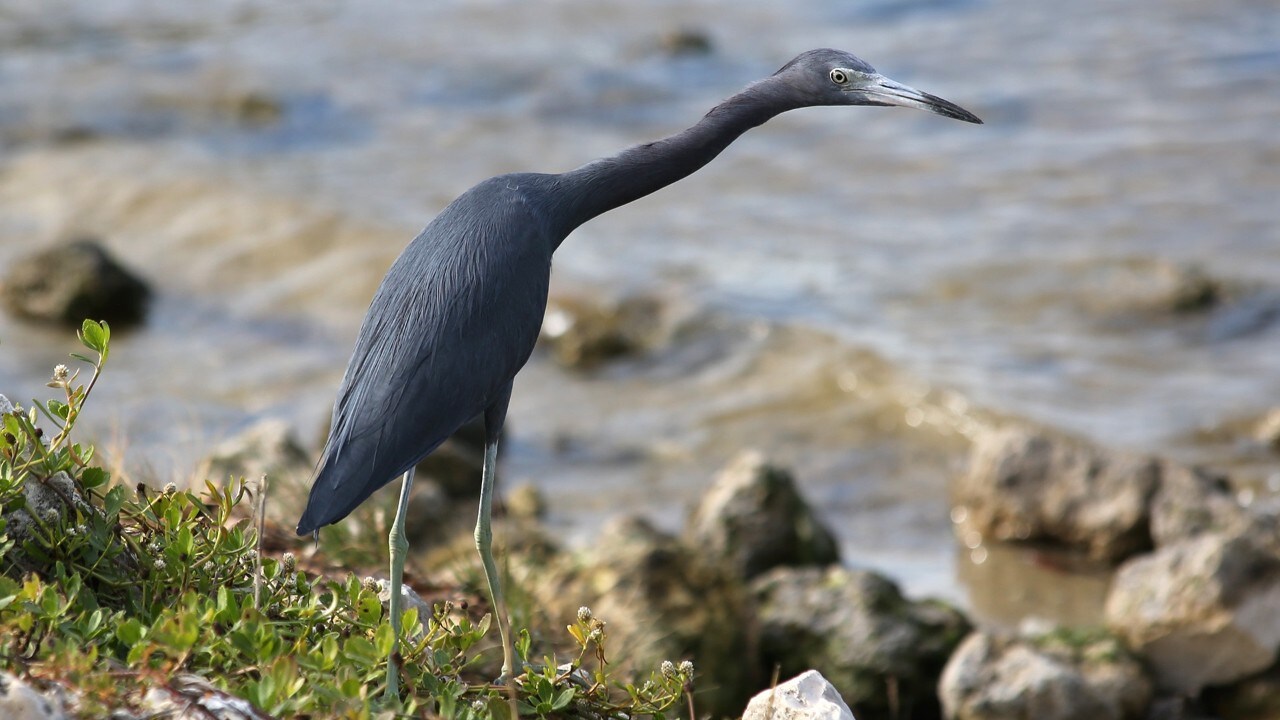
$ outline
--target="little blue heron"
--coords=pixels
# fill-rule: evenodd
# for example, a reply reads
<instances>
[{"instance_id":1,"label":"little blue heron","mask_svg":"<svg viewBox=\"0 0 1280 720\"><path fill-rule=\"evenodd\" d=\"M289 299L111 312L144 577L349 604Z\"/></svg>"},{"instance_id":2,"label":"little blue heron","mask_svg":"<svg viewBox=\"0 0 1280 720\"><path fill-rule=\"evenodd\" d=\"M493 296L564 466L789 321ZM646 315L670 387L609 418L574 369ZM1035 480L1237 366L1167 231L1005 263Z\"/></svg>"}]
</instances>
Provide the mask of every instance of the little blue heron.
<instances>
[{"instance_id":1,"label":"little blue heron","mask_svg":"<svg viewBox=\"0 0 1280 720\"><path fill-rule=\"evenodd\" d=\"M803 53L774 73L714 107L696 125L663 140L642 144L561 174L512 173L484 180L449 204L408 246L390 268L369 306L336 399L330 431L297 532L303 535L343 519L374 492L399 476L404 477L390 537L390 619L399 637L402 574L408 545L403 526L416 464L471 418L483 414L485 444L475 541L482 560L504 652L501 680L513 677L513 654L504 599L493 555L490 521L498 444L515 377L534 349L546 306L552 255L569 233L592 218L657 191L703 167L743 133L786 111L811 106L869 105L914 107L966 122L982 123L975 115L950 102L885 78L863 60L841 50L819 49ZM395 649L388 661L388 694L398 694Z\"/></svg>"}]
</instances>

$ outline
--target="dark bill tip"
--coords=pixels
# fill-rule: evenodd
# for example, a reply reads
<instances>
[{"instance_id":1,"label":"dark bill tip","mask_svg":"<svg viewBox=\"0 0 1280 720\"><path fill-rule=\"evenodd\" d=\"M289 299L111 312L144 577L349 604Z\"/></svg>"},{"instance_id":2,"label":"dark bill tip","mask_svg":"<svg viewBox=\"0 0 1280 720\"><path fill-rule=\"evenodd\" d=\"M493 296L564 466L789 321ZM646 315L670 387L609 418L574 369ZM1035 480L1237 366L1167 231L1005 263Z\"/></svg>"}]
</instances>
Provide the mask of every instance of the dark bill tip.
<instances>
[{"instance_id":1,"label":"dark bill tip","mask_svg":"<svg viewBox=\"0 0 1280 720\"><path fill-rule=\"evenodd\" d=\"M925 105L928 110L942 116L975 124L984 124L981 119L969 111L949 101L927 93L921 93Z\"/></svg>"},{"instance_id":2,"label":"dark bill tip","mask_svg":"<svg viewBox=\"0 0 1280 720\"><path fill-rule=\"evenodd\" d=\"M931 94L920 91L882 76L876 76L870 86L864 91L870 99L888 104L922 109L942 116L975 124L984 124L977 116L952 102Z\"/></svg>"}]
</instances>

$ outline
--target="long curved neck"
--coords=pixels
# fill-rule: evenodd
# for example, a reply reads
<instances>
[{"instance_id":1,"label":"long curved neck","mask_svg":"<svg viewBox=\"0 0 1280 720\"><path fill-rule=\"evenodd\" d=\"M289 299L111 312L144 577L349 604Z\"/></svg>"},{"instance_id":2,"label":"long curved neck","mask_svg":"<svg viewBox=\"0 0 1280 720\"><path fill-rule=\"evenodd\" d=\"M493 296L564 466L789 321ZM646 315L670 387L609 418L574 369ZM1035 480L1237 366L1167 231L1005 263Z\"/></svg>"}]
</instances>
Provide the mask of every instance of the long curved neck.
<instances>
[{"instance_id":1,"label":"long curved neck","mask_svg":"<svg viewBox=\"0 0 1280 720\"><path fill-rule=\"evenodd\" d=\"M783 112L803 106L803 102L786 91L786 87L774 82L770 78L748 87L711 110L694 126L664 139L631 147L616 155L598 160L558 176L559 189L567 205L570 230L603 213L636 200L688 176L708 163L745 132Z\"/></svg>"}]
</instances>

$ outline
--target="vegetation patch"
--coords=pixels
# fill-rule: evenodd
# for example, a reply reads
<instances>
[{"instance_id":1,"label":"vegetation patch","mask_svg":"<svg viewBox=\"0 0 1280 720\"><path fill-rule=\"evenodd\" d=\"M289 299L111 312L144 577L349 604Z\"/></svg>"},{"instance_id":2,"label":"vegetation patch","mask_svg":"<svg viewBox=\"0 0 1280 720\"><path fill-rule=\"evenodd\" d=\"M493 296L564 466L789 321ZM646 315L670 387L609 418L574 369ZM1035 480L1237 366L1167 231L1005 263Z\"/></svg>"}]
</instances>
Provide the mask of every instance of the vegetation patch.
<instances>
[{"instance_id":1,"label":"vegetation patch","mask_svg":"<svg viewBox=\"0 0 1280 720\"><path fill-rule=\"evenodd\" d=\"M73 442L71 432L109 356L110 330L106 324L86 321L78 335L91 354L74 356L92 371L86 384L80 373L58 365L49 384L60 398L4 410L0 435L0 669L67 699L71 713L95 719L119 711L145 716L198 675L207 686L250 703L264 715L276 717L387 717L508 718L512 717L659 718L681 710L693 677L692 663L664 663L641 681L613 676L606 655L606 624L584 607L568 630L561 656L549 649L538 658L527 630L519 634L516 653L527 670L509 686L494 686L481 669L480 642L490 627L489 615L476 619L451 603L436 603L428 618L412 608L405 612L400 643L401 695L384 698L387 662L394 640L377 581L348 573L344 578L307 572L292 553L265 556L251 511L252 494L243 479L222 487L208 482L199 494L169 485L160 491L114 485L108 472L94 463L94 447Z\"/></svg>"}]
</instances>

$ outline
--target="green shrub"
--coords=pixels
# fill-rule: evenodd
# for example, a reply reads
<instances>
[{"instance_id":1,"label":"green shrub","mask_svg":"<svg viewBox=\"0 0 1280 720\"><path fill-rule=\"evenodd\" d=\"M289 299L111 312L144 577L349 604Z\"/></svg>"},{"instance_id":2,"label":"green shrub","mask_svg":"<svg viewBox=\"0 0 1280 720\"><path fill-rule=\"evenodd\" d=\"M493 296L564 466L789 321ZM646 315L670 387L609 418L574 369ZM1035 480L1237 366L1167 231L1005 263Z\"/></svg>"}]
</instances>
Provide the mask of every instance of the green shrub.
<instances>
[{"instance_id":1,"label":"green shrub","mask_svg":"<svg viewBox=\"0 0 1280 720\"><path fill-rule=\"evenodd\" d=\"M200 495L168 485L161 491L113 485L107 472L93 464L93 447L71 442L70 434L108 358L110 334L107 325L86 320L79 336L94 357L75 356L93 369L88 385L78 384L79 373L60 365L49 384L63 396L0 416L0 669L76 689L80 717L103 717L114 709L140 710L147 689L170 683L180 673L192 673L276 716L366 718L387 716L510 717L514 705L523 717L663 717L678 706L693 667L664 667L638 685L619 682L609 675L604 652L604 624L585 610L568 630L575 656L562 665L550 654L514 684L515 698L479 674L477 646L489 628L489 616L476 621L448 603L435 604L431 617L420 618L415 608L405 612L401 642L402 696L384 700L386 661L394 638L374 581L350 574L341 580L304 573L291 553L262 558L252 518L240 507L251 495L243 479L222 488L207 482ZM524 631L517 646L521 661L530 662L529 633ZM56 499L52 507L29 506L33 496Z\"/></svg>"}]
</instances>

